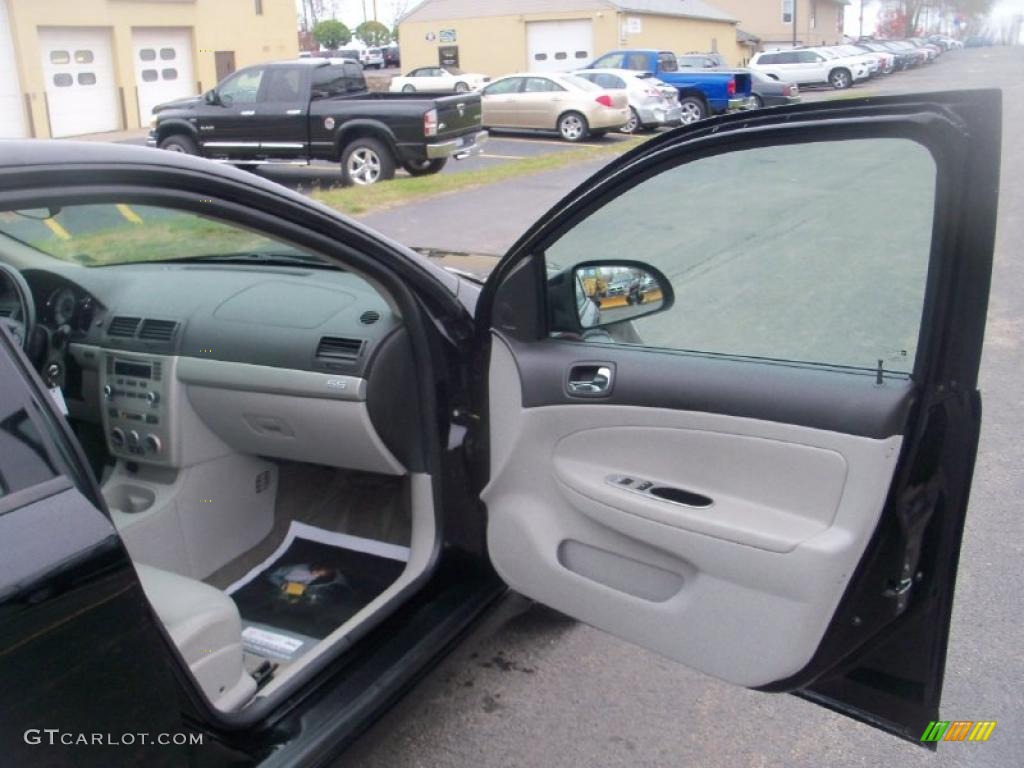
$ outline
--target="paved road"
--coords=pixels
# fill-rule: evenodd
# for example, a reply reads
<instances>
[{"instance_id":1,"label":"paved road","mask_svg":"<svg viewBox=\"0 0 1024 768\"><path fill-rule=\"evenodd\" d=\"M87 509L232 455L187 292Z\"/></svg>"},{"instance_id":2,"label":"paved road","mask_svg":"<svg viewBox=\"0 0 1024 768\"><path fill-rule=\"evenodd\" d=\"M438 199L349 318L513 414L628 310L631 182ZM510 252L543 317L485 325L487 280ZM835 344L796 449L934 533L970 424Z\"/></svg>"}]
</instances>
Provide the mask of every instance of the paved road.
<instances>
[{"instance_id":1,"label":"paved road","mask_svg":"<svg viewBox=\"0 0 1024 768\"><path fill-rule=\"evenodd\" d=\"M985 399L985 420L962 556L942 711L950 718L999 720L990 743L944 745L936 756L792 697L766 695L726 686L513 596L351 749L338 765L374 768L525 766L795 766L891 766L932 768L1021 765L1024 752L1024 707L1020 688L1024 677L1024 649L1019 596L1024 590L1021 558L1024 553L1024 473L1019 459L1024 420L1021 380L1024 370L1024 266L1018 256L1024 235L1024 148L1015 138L1024 119L1024 49L977 49L946 57L930 69L900 75L869 87L874 93L999 85L1004 88L1004 164L996 262L981 383ZM475 245L499 251L590 169L576 167L507 184L499 191L476 190L367 217L369 223L409 242L461 248ZM833 93L808 93L808 100L833 97ZM410 239L407 220L421 236Z\"/></svg>"}]
</instances>

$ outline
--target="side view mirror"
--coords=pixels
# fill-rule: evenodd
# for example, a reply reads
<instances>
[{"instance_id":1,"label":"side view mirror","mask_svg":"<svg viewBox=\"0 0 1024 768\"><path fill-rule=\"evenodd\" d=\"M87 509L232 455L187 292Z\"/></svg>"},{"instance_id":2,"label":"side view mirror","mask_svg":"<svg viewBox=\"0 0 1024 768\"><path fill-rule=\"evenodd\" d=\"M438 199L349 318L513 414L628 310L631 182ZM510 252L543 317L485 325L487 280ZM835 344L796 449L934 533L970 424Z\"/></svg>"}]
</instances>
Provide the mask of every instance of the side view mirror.
<instances>
[{"instance_id":1,"label":"side view mirror","mask_svg":"<svg viewBox=\"0 0 1024 768\"><path fill-rule=\"evenodd\" d=\"M578 263L572 268L571 275L562 273L549 281L556 294L552 306L572 306L575 310L573 320L579 329L586 330L605 327L651 315L671 308L674 303L674 294L670 281L657 269L642 262L609 260ZM559 292L563 298L557 301Z\"/></svg>"},{"instance_id":2,"label":"side view mirror","mask_svg":"<svg viewBox=\"0 0 1024 768\"><path fill-rule=\"evenodd\" d=\"M213 105L221 105L221 100L217 93L215 89L211 89L204 93L204 100L206 104Z\"/></svg>"}]
</instances>

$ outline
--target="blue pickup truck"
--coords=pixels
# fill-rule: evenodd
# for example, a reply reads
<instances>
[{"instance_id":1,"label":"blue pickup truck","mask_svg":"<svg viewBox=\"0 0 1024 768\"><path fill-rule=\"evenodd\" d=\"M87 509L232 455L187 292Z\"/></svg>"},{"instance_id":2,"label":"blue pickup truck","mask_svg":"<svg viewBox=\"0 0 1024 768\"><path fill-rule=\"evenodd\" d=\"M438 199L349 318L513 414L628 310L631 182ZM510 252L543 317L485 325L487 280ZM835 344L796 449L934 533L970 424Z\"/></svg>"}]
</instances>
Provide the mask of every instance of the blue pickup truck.
<instances>
[{"instance_id":1,"label":"blue pickup truck","mask_svg":"<svg viewBox=\"0 0 1024 768\"><path fill-rule=\"evenodd\" d=\"M652 49L614 50L597 58L588 68L602 68L625 69L650 72L664 82L678 89L683 111L683 123L691 123L713 114L749 108L752 84L750 74L744 71L692 70L680 69L674 53Z\"/></svg>"}]
</instances>

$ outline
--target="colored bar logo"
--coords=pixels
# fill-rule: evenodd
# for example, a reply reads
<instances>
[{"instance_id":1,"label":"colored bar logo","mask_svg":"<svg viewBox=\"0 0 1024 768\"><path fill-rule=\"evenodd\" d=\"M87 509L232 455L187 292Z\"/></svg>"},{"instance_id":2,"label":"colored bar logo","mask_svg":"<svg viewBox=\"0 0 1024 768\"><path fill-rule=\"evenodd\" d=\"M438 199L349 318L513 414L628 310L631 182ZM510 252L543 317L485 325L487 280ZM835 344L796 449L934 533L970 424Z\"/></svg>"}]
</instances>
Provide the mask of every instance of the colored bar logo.
<instances>
[{"instance_id":1,"label":"colored bar logo","mask_svg":"<svg viewBox=\"0 0 1024 768\"><path fill-rule=\"evenodd\" d=\"M921 742L958 741L988 741L998 721L931 721L920 738Z\"/></svg>"}]
</instances>

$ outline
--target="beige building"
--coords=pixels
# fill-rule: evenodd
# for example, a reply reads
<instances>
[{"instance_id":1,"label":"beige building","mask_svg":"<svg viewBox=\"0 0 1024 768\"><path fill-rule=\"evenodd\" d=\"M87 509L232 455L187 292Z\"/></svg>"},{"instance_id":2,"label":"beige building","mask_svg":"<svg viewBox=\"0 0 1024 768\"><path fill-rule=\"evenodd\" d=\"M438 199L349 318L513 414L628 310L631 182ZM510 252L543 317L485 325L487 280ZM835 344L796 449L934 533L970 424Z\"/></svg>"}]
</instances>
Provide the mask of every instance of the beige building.
<instances>
[{"instance_id":1,"label":"beige building","mask_svg":"<svg viewBox=\"0 0 1024 768\"><path fill-rule=\"evenodd\" d=\"M583 67L602 53L621 48L655 48L679 53L690 51L718 51L734 66L749 55L737 42L737 17L701 0L425 0L401 20L399 27L403 70L448 64L469 71L495 76L518 71L565 71Z\"/></svg>"},{"instance_id":2,"label":"beige building","mask_svg":"<svg viewBox=\"0 0 1024 768\"><path fill-rule=\"evenodd\" d=\"M170 99L193 95L210 88L234 69L267 60L297 56L297 17L295 0L0 0L0 137L59 137L146 127L154 105Z\"/></svg>"},{"instance_id":3,"label":"beige building","mask_svg":"<svg viewBox=\"0 0 1024 768\"><path fill-rule=\"evenodd\" d=\"M761 50L769 50L792 47L794 42L798 45L818 45L842 43L845 6L850 5L850 0L714 0L718 6L738 19L743 30L758 39Z\"/></svg>"}]
</instances>

